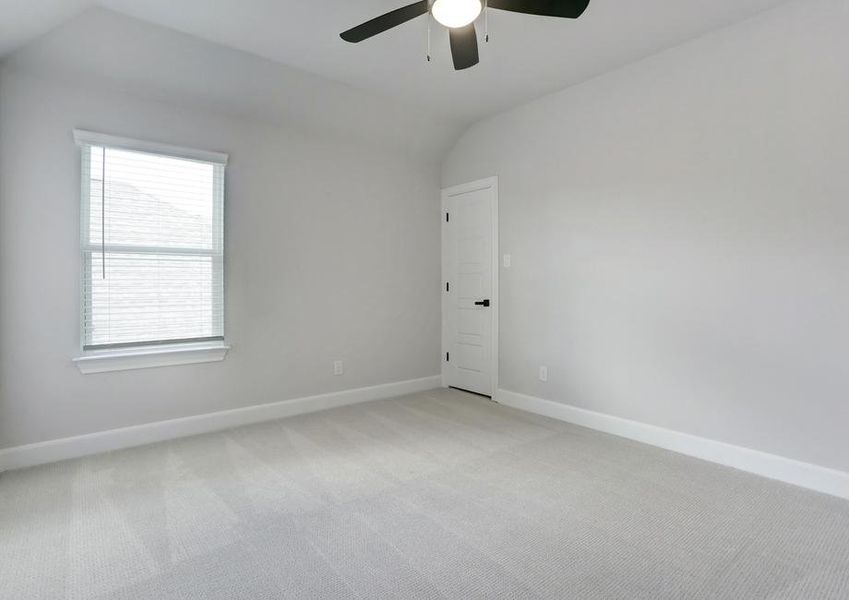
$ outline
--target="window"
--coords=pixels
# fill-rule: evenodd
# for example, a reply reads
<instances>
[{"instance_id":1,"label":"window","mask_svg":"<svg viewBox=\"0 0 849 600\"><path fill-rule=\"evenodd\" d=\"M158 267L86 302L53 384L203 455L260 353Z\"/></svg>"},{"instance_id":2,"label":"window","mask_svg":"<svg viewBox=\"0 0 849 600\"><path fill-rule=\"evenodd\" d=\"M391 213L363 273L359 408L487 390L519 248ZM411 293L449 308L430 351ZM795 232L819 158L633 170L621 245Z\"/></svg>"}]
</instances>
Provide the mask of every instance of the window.
<instances>
[{"instance_id":1,"label":"window","mask_svg":"<svg viewBox=\"0 0 849 600\"><path fill-rule=\"evenodd\" d=\"M82 261L82 341L84 350L121 349L169 344L223 341L224 331L223 241L223 202L226 155L185 149L77 131L74 136L82 151L81 257Z\"/></svg>"}]
</instances>

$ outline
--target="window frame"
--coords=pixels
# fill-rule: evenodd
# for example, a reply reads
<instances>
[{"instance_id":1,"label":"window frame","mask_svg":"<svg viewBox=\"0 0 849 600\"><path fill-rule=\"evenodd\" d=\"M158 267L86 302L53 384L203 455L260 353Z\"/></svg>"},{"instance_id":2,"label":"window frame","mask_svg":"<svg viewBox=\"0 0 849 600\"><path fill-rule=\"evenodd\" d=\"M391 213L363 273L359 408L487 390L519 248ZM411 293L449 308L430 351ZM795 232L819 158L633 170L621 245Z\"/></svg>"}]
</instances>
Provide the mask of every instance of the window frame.
<instances>
[{"instance_id":1,"label":"window frame","mask_svg":"<svg viewBox=\"0 0 849 600\"><path fill-rule=\"evenodd\" d=\"M225 275L224 230L225 171L229 160L228 154L202 150L75 129L73 135L80 164L80 235L79 254L80 258L79 317L79 356L73 359L82 373L95 373L118 370L218 361L223 360L229 349L226 339L226 314L222 315L222 337L162 341L118 343L93 347L86 345L85 314L86 270L91 268L89 255L100 249L92 247L88 239L90 213L85 211L83 203L90 195L90 178L82 177L83 149L92 146L142 152L163 156L220 164L223 168L215 170L216 175L224 180L220 182L223 196L220 203L215 207L221 213L213 222L220 227L221 251L221 269L213 269L213 274L222 279L213 281L225 293L224 279ZM132 248L132 252L145 253L155 253L155 247L143 248ZM222 311L226 311L226 297L222 296ZM214 260L218 253L212 249L208 255ZM205 254L192 249L191 255L199 256ZM174 253L174 248L162 249Z\"/></svg>"}]
</instances>

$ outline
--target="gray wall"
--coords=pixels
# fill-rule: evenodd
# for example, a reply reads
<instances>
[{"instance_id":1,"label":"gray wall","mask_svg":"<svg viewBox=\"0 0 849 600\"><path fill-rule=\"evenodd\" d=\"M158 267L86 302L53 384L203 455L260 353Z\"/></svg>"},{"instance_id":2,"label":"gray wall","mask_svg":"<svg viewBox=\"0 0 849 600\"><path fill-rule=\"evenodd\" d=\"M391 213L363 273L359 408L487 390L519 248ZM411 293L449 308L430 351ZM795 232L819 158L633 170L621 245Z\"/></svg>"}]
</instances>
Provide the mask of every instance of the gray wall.
<instances>
[{"instance_id":1,"label":"gray wall","mask_svg":"<svg viewBox=\"0 0 849 600\"><path fill-rule=\"evenodd\" d=\"M849 316L849 10L842 0L810 0L797 2L473 126L443 162L443 184L450 185L496 174L500 177L500 233L503 253L512 253L513 268L501 271L501 388L849 471ZM549 383L536 380L538 365L549 365Z\"/></svg>"},{"instance_id":2,"label":"gray wall","mask_svg":"<svg viewBox=\"0 0 849 600\"><path fill-rule=\"evenodd\" d=\"M235 115L199 106L184 95L148 84L146 95L138 85L48 68L47 54L40 51L39 61L12 59L0 76L0 448L343 389L435 375L439 373L439 154L416 147L414 157L401 152L396 143L416 130L398 125L391 138L367 138L353 128L333 134L331 114L322 129L281 114L279 119ZM229 153L226 205L226 331L232 349L225 362L81 376L71 359L79 354L79 155L70 135L74 127ZM383 103L358 97L356 111L381 114ZM309 81L316 94L335 94L335 84ZM332 376L332 360L345 360L345 376ZM164 51L175 52L175 45L196 42L169 38ZM62 58L63 45L53 47L53 57Z\"/></svg>"}]
</instances>

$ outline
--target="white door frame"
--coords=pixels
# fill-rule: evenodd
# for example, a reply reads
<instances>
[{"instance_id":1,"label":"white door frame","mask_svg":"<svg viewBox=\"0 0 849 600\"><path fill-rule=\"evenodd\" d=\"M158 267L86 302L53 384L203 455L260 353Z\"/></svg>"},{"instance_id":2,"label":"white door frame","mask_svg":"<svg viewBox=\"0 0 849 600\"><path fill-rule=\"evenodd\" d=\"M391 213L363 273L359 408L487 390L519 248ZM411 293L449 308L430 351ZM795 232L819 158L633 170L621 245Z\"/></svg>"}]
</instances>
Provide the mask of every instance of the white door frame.
<instances>
[{"instance_id":1,"label":"white door frame","mask_svg":"<svg viewBox=\"0 0 849 600\"><path fill-rule=\"evenodd\" d=\"M499 224L498 209L499 205L498 176L490 177L442 189L441 196L441 204L442 240L441 244L442 260L442 280L441 284L442 304L442 336L441 373L443 387L448 387L446 353L449 352L451 335L447 316L450 310L450 297L446 290L446 284L449 280L451 266L447 259L447 228L450 224L446 217L448 210L448 201L451 197L461 194L484 189L493 189L495 199L492 208L492 252L491 329L491 393L494 400L498 388L499 362L499 273L500 269L499 250Z\"/></svg>"}]
</instances>

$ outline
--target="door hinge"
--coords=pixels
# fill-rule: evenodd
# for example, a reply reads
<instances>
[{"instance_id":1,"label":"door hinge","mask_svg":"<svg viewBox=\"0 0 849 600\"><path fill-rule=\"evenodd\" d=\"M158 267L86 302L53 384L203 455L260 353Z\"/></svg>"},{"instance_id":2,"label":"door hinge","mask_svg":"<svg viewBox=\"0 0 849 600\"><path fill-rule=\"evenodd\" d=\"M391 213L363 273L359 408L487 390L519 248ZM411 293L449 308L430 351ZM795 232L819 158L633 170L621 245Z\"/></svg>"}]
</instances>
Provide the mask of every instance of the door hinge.
<instances>
[{"instance_id":1,"label":"door hinge","mask_svg":"<svg viewBox=\"0 0 849 600\"><path fill-rule=\"evenodd\" d=\"M449 222L450 220L450 215L447 211L446 213L446 222Z\"/></svg>"},{"instance_id":2,"label":"door hinge","mask_svg":"<svg viewBox=\"0 0 849 600\"><path fill-rule=\"evenodd\" d=\"M450 283L448 282L446 282L446 292L450 292Z\"/></svg>"},{"instance_id":3,"label":"door hinge","mask_svg":"<svg viewBox=\"0 0 849 600\"><path fill-rule=\"evenodd\" d=\"M446 362L450 362L450 353L447 352L446 355Z\"/></svg>"}]
</instances>

